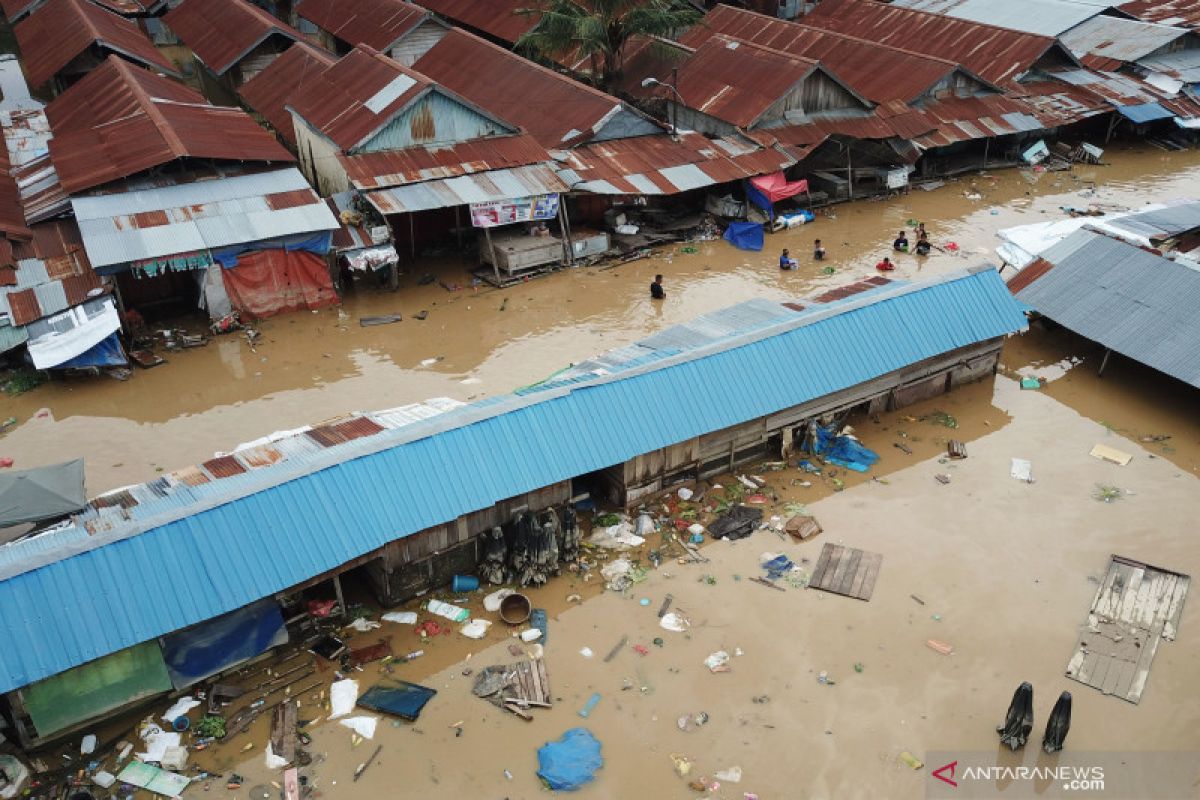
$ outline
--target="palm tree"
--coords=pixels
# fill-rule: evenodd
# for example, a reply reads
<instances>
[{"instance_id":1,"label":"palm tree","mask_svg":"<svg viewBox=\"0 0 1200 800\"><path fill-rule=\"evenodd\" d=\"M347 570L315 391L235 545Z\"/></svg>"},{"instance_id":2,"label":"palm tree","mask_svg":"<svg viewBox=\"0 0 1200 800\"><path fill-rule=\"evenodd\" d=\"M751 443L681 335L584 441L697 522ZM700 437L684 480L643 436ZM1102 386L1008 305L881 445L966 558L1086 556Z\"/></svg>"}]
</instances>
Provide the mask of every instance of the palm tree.
<instances>
[{"instance_id":1,"label":"palm tree","mask_svg":"<svg viewBox=\"0 0 1200 800\"><path fill-rule=\"evenodd\" d=\"M696 23L702 16L685 0L545 0L543 6L518 12L539 16L537 24L517 41L517 49L558 63L570 57L573 63L590 62L592 79L606 90L612 90L620 80L624 48L633 36L669 36Z\"/></svg>"}]
</instances>

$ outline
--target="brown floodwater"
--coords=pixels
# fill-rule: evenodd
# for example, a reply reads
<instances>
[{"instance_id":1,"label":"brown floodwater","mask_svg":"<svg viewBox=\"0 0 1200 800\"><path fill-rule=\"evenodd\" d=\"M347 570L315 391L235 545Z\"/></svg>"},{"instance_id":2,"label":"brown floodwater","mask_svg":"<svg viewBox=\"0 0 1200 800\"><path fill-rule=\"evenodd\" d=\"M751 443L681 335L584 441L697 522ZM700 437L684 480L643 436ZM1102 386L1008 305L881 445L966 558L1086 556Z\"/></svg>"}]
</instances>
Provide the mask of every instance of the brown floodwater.
<instances>
[{"instance_id":1,"label":"brown floodwater","mask_svg":"<svg viewBox=\"0 0 1200 800\"><path fill-rule=\"evenodd\" d=\"M443 395L464 400L510 391L596 353L634 341L664 327L751 297L791 299L866 276L908 220L925 221L935 245L958 244L958 252L936 252L926 260L901 255L894 278L914 279L994 259L995 231L1001 227L1062 217L1061 206L1120 208L1200 194L1200 152L1164 152L1143 145L1117 144L1105 153L1111 164L1055 174L1008 170L966 176L934 191L836 206L810 226L770 236L763 253L740 252L722 241L698 243L696 253L684 253L681 245L658 248L654 257L618 267L567 270L504 290L471 287L465 264L455 259L430 258L395 293L359 288L339 308L284 316L261 323L262 339L253 351L241 336L220 337L203 348L166 354L169 363L148 371L136 370L128 382L97 378L56 381L17 397L0 397L0 418L15 417L19 423L0 439L0 456L13 458L18 469L84 456L89 491L94 494L204 460L245 440L350 412L385 408ZM1127 387L1107 402L1094 401L1089 391L1069 390L1072 379L1052 383L1046 391L1095 419L1107 419L1122 430L1156 425L1154 414L1147 414L1139 379L1121 365L1111 365L1103 385ZM1016 360L1038 365L1065 351L1059 339L1033 335L1023 339ZM1178 449L1199 439L1195 424L1183 412L1167 419L1180 434L1166 446ZM649 303L646 287L657 272L664 273L669 296L664 304ZM399 311L406 316L400 324L362 328L358 317ZM784 246L800 257L801 269L783 273L776 268L778 253ZM820 266L807 258L814 237L820 237L830 253ZM459 291L416 283L426 271ZM424 322L412 318L421 309L430 313ZM430 368L420 362L440 357Z\"/></svg>"}]
</instances>

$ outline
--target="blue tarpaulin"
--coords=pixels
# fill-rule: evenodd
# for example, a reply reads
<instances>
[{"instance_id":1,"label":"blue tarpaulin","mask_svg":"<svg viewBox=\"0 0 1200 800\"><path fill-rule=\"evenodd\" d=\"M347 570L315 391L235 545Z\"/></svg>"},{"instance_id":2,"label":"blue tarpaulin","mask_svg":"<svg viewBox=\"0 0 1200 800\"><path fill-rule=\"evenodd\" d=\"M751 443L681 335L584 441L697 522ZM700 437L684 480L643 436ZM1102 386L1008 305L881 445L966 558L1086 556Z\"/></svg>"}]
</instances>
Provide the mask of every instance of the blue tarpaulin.
<instances>
[{"instance_id":1,"label":"blue tarpaulin","mask_svg":"<svg viewBox=\"0 0 1200 800\"><path fill-rule=\"evenodd\" d=\"M538 750L538 776L543 779L552 790L573 791L594 780L596 771L603 766L600 743L586 728L574 728L565 732L558 741L547 743Z\"/></svg>"},{"instance_id":2,"label":"blue tarpaulin","mask_svg":"<svg viewBox=\"0 0 1200 800\"><path fill-rule=\"evenodd\" d=\"M826 462L831 463L859 472L865 472L880 459L878 454L862 445L858 440L848 435L839 435L835 426L818 426L816 430L815 445L812 449L812 454L822 456ZM805 451L809 450L806 442Z\"/></svg>"},{"instance_id":3,"label":"blue tarpaulin","mask_svg":"<svg viewBox=\"0 0 1200 800\"><path fill-rule=\"evenodd\" d=\"M744 222L731 222L725 232L723 238L740 249L759 251L763 250L765 240L763 227L760 223Z\"/></svg>"},{"instance_id":4,"label":"blue tarpaulin","mask_svg":"<svg viewBox=\"0 0 1200 800\"><path fill-rule=\"evenodd\" d=\"M745 183L745 190L747 198L749 202L768 213L773 220L773 202L748 179Z\"/></svg>"},{"instance_id":5,"label":"blue tarpaulin","mask_svg":"<svg viewBox=\"0 0 1200 800\"><path fill-rule=\"evenodd\" d=\"M113 333L85 352L65 362L55 365L54 369L120 366L124 366L128 364L118 333Z\"/></svg>"},{"instance_id":6,"label":"blue tarpaulin","mask_svg":"<svg viewBox=\"0 0 1200 800\"><path fill-rule=\"evenodd\" d=\"M400 680L393 683L373 686L357 700L357 706L397 716L408 721L416 721L424 707L438 692L434 689Z\"/></svg>"},{"instance_id":7,"label":"blue tarpaulin","mask_svg":"<svg viewBox=\"0 0 1200 800\"><path fill-rule=\"evenodd\" d=\"M266 599L182 631L166 635L162 639L162 650L173 687L181 689L288 641L288 636L279 605L273 599Z\"/></svg>"},{"instance_id":8,"label":"blue tarpaulin","mask_svg":"<svg viewBox=\"0 0 1200 800\"><path fill-rule=\"evenodd\" d=\"M1118 106L1117 110L1120 114L1136 124L1141 124L1154 121L1173 118L1176 114L1157 103L1145 103L1136 105Z\"/></svg>"},{"instance_id":9,"label":"blue tarpaulin","mask_svg":"<svg viewBox=\"0 0 1200 800\"><path fill-rule=\"evenodd\" d=\"M303 250L323 256L330 251L332 243L332 231L324 231L309 235L302 235L240 244L218 250L211 251L211 257L225 269L231 269L237 266L239 254L257 250L280 249L288 251Z\"/></svg>"}]
</instances>

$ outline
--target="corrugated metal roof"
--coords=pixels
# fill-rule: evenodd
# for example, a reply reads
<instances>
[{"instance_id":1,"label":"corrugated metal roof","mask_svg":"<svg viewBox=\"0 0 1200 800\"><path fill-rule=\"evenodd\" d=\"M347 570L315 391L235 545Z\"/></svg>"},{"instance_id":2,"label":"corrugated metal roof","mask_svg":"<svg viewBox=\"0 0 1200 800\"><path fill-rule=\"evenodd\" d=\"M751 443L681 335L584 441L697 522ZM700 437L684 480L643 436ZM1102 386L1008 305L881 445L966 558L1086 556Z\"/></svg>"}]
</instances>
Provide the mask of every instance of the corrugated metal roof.
<instances>
[{"instance_id":1,"label":"corrugated metal roof","mask_svg":"<svg viewBox=\"0 0 1200 800\"><path fill-rule=\"evenodd\" d=\"M778 171L796 163L793 158L777 149L723 140L710 140L698 133L687 132L674 137L665 134L589 144L566 151L555 151L554 155L561 165L559 175L570 184L573 190L600 194L669 195L703 186L716 185ZM690 177L681 178L678 167L691 166Z\"/></svg>"},{"instance_id":2,"label":"corrugated metal roof","mask_svg":"<svg viewBox=\"0 0 1200 800\"><path fill-rule=\"evenodd\" d=\"M1176 114L1157 103L1153 102L1133 105L1117 106L1117 110L1120 114L1136 124L1142 124L1154 121L1173 118Z\"/></svg>"},{"instance_id":3,"label":"corrugated metal roof","mask_svg":"<svg viewBox=\"0 0 1200 800\"><path fill-rule=\"evenodd\" d=\"M0 691L7 691L106 654L223 613L306 580L403 537L511 497L626 460L643 453L750 420L871 379L953 349L1024 329L1025 318L994 269L957 274L853 300L611 378L523 397L499 398L300 457L195 486L168 477L129 491L139 504L87 512L77 527L0 547L0 635L7 644L0 653ZM445 464L470 463L473 469L447 480ZM780 369L780 364L813 363L814 356L823 359L817 369ZM361 487L385 483L393 489L388 493L361 492ZM669 404L672 414L644 412ZM139 586L136 596L113 587ZM841 343L835 355L828 343Z\"/></svg>"},{"instance_id":4,"label":"corrugated metal roof","mask_svg":"<svg viewBox=\"0 0 1200 800\"><path fill-rule=\"evenodd\" d=\"M749 128L759 121L765 112L815 73L823 73L835 82L842 83L838 78L812 59L781 52L749 42L720 35L713 35L701 43L687 60L679 65L674 75L668 74L658 76L665 81L673 80L685 106L740 128ZM863 110L870 107L866 100L859 96L858 100Z\"/></svg>"},{"instance_id":5,"label":"corrugated metal roof","mask_svg":"<svg viewBox=\"0 0 1200 800\"><path fill-rule=\"evenodd\" d=\"M1191 36L1186 29L1136 20L1129 20L1105 15L1093 17L1061 35L1061 41L1078 55L1089 54L1125 62L1135 61L1171 44L1182 37Z\"/></svg>"},{"instance_id":6,"label":"corrugated metal roof","mask_svg":"<svg viewBox=\"0 0 1200 800\"><path fill-rule=\"evenodd\" d=\"M1103 234L1082 229L1041 255L1052 267L1016 293L1017 298L1057 323L1116 352L1200 388L1200 316L1195 313L1200 304L1200 272Z\"/></svg>"},{"instance_id":7,"label":"corrugated metal roof","mask_svg":"<svg viewBox=\"0 0 1200 800\"><path fill-rule=\"evenodd\" d=\"M75 220L68 218L38 223L30 227L30 239L14 242L12 255L16 260L15 283L0 286L0 316L10 315L12 325L24 325L86 301L89 292L101 285L84 251Z\"/></svg>"},{"instance_id":8,"label":"corrugated metal roof","mask_svg":"<svg viewBox=\"0 0 1200 800\"><path fill-rule=\"evenodd\" d=\"M27 330L23 327L13 327L5 321L0 320L0 353L6 352L25 343L28 338Z\"/></svg>"},{"instance_id":9,"label":"corrugated metal roof","mask_svg":"<svg viewBox=\"0 0 1200 800\"><path fill-rule=\"evenodd\" d=\"M538 22L538 15L520 14L521 10L537 8L537 4L532 4L524 0L446 0L426 0L420 5L458 24L486 34L506 43L513 44Z\"/></svg>"},{"instance_id":10,"label":"corrugated metal roof","mask_svg":"<svg viewBox=\"0 0 1200 800\"><path fill-rule=\"evenodd\" d=\"M954 61L992 82L1006 87L1048 56L1067 64L1075 62L1074 56L1051 36L1034 34L918 11L893 4L881 3L874 0L823 0L804 19L806 24L837 31L868 40Z\"/></svg>"},{"instance_id":11,"label":"corrugated metal roof","mask_svg":"<svg viewBox=\"0 0 1200 800\"><path fill-rule=\"evenodd\" d=\"M296 141L295 130L291 114L286 108L292 97L301 95L312 83L314 78L336 62L336 58L326 51L306 42L298 42L274 60L263 70L238 88L239 95L249 108L261 115L278 134L294 146Z\"/></svg>"},{"instance_id":12,"label":"corrugated metal roof","mask_svg":"<svg viewBox=\"0 0 1200 800\"><path fill-rule=\"evenodd\" d=\"M795 55L816 60L829 69L855 91L872 102L881 103L896 99L912 102L958 70L982 84L984 80L969 73L954 62L820 28L780 19L722 4L709 11L702 22L681 38L680 43L695 48L716 34L722 34Z\"/></svg>"},{"instance_id":13,"label":"corrugated metal roof","mask_svg":"<svg viewBox=\"0 0 1200 800\"><path fill-rule=\"evenodd\" d=\"M1085 90L1104 100L1114 107L1152 103L1162 100L1165 96L1162 92L1134 76L1118 73L1085 69L1051 70L1048 75L1054 79Z\"/></svg>"},{"instance_id":14,"label":"corrugated metal roof","mask_svg":"<svg viewBox=\"0 0 1200 800\"><path fill-rule=\"evenodd\" d=\"M1194 0L1133 0L1119 6L1120 10L1140 19L1167 25L1176 25L1192 29L1200 28L1200 4Z\"/></svg>"},{"instance_id":15,"label":"corrugated metal roof","mask_svg":"<svg viewBox=\"0 0 1200 800\"><path fill-rule=\"evenodd\" d=\"M1168 54L1145 57L1136 62L1138 67L1153 72L1158 72L1177 79L1186 84L1200 83L1200 48L1184 50ZM1196 4L1200 8L1200 1Z\"/></svg>"},{"instance_id":16,"label":"corrugated metal roof","mask_svg":"<svg viewBox=\"0 0 1200 800\"><path fill-rule=\"evenodd\" d=\"M25 69L30 85L37 87L44 85L78 56L94 45L135 62L177 77L178 73L173 64L162 55L147 36L133 21L122 18L86 0L50 0L39 11L18 23L14 30L23 58Z\"/></svg>"},{"instance_id":17,"label":"corrugated metal roof","mask_svg":"<svg viewBox=\"0 0 1200 800\"><path fill-rule=\"evenodd\" d=\"M1192 201L1153 209L1134 214L1124 215L1107 222L1119 233L1134 237L1156 246L1165 240L1200 230L1200 202Z\"/></svg>"},{"instance_id":18,"label":"corrugated metal roof","mask_svg":"<svg viewBox=\"0 0 1200 800\"><path fill-rule=\"evenodd\" d=\"M73 198L71 202L90 260L95 268L187 252L210 250L231 245L336 229L338 221L295 168L274 171L236 176L166 187L151 187L111 194ZM276 209L269 200L273 194L298 192L299 197Z\"/></svg>"},{"instance_id":19,"label":"corrugated metal roof","mask_svg":"<svg viewBox=\"0 0 1200 800\"><path fill-rule=\"evenodd\" d=\"M532 62L461 30L453 29L413 65L414 69L483 109L526 130L547 148L565 147L591 138L616 113L627 108L620 100Z\"/></svg>"},{"instance_id":20,"label":"corrugated metal roof","mask_svg":"<svg viewBox=\"0 0 1200 800\"><path fill-rule=\"evenodd\" d=\"M993 0L891 0L896 5L922 11L1029 33L1048 36L1057 36L1103 12L1103 7L1059 0L1006 0L1000 3Z\"/></svg>"},{"instance_id":21,"label":"corrugated metal roof","mask_svg":"<svg viewBox=\"0 0 1200 800\"><path fill-rule=\"evenodd\" d=\"M396 45L402 38L432 16L426 9L401 0L302 0L296 8L298 16L315 24L351 47L361 44L386 52Z\"/></svg>"},{"instance_id":22,"label":"corrugated metal roof","mask_svg":"<svg viewBox=\"0 0 1200 800\"><path fill-rule=\"evenodd\" d=\"M434 84L426 77L369 47L360 44L323 72L313 75L302 92L293 95L287 103L288 107L344 151L350 151L374 135L406 106L432 89Z\"/></svg>"},{"instance_id":23,"label":"corrugated metal roof","mask_svg":"<svg viewBox=\"0 0 1200 800\"><path fill-rule=\"evenodd\" d=\"M244 58L255 48L273 35L294 41L301 41L304 37L293 28L264 10L245 0L186 0L166 13L162 20L214 74L222 75Z\"/></svg>"},{"instance_id":24,"label":"corrugated metal roof","mask_svg":"<svg viewBox=\"0 0 1200 800\"><path fill-rule=\"evenodd\" d=\"M148 75L111 56L104 64L65 92L46 108L56 134L48 146L63 189L73 194L185 157L246 162L270 162L289 163L296 160L268 133L241 109L212 106L205 101L194 102L166 79Z\"/></svg>"},{"instance_id":25,"label":"corrugated metal roof","mask_svg":"<svg viewBox=\"0 0 1200 800\"><path fill-rule=\"evenodd\" d=\"M520 135L491 137L444 145L418 146L397 150L347 155L339 154L338 159L354 186L360 189L383 188L500 169L505 169L550 161L550 155L531 135Z\"/></svg>"},{"instance_id":26,"label":"corrugated metal roof","mask_svg":"<svg viewBox=\"0 0 1200 800\"><path fill-rule=\"evenodd\" d=\"M569 187L560 180L548 166L539 164L438 180L434 180L365 193L365 196L380 213L386 215L460 206L473 203L513 199L568 191Z\"/></svg>"}]
</instances>

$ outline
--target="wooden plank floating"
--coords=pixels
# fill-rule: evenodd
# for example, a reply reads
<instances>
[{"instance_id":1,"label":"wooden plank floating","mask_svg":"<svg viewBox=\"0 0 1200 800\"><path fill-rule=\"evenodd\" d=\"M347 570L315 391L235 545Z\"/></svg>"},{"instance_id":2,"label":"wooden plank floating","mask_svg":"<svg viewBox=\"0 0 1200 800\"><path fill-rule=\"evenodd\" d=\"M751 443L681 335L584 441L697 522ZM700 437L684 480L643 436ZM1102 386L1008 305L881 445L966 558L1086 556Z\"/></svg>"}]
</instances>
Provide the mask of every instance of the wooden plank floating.
<instances>
[{"instance_id":1,"label":"wooden plank floating","mask_svg":"<svg viewBox=\"0 0 1200 800\"><path fill-rule=\"evenodd\" d=\"M1066 676L1131 703L1138 703L1145 688L1152 662L1161 640L1174 641L1190 580L1189 576L1114 555L1096 593L1085 625L1080 633L1075 650L1067 665Z\"/></svg>"},{"instance_id":2,"label":"wooden plank floating","mask_svg":"<svg viewBox=\"0 0 1200 800\"><path fill-rule=\"evenodd\" d=\"M823 548L809 583L809 587L866 601L871 599L882 561L882 555L852 548L826 543Z\"/></svg>"}]
</instances>

